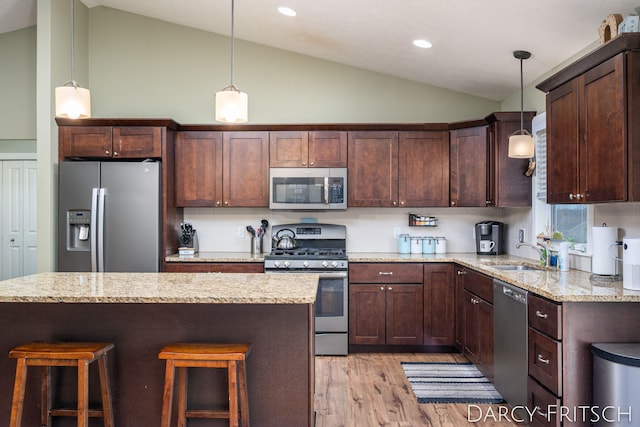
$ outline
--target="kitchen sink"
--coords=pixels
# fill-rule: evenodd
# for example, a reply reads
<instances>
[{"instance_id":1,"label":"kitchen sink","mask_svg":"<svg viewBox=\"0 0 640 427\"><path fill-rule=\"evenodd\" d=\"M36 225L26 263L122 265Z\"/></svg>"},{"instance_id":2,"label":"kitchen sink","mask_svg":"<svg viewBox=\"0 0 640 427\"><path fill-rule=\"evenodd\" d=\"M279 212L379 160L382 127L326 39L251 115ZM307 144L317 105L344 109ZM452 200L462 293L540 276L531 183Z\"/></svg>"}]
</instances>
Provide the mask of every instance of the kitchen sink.
<instances>
[{"instance_id":1,"label":"kitchen sink","mask_svg":"<svg viewBox=\"0 0 640 427\"><path fill-rule=\"evenodd\" d=\"M507 264L505 265L491 265L491 267L496 269L503 270L517 271L536 270L541 270L538 268L526 265L517 265Z\"/></svg>"}]
</instances>

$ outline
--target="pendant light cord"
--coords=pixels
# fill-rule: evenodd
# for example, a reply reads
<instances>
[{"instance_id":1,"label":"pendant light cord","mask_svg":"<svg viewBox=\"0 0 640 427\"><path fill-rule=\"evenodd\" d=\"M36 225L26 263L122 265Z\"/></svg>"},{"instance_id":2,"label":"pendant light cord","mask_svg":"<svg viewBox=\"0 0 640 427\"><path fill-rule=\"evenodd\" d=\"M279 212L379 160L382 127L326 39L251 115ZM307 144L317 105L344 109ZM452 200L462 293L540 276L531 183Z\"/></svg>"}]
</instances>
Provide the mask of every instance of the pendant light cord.
<instances>
[{"instance_id":1,"label":"pendant light cord","mask_svg":"<svg viewBox=\"0 0 640 427\"><path fill-rule=\"evenodd\" d=\"M74 20L75 16L74 9L74 4L75 0L70 0L71 6L71 84L77 88L77 84L75 80L75 71L74 67L75 61L75 24Z\"/></svg>"},{"instance_id":2,"label":"pendant light cord","mask_svg":"<svg viewBox=\"0 0 640 427\"><path fill-rule=\"evenodd\" d=\"M234 84L234 50L235 45L234 28L234 0L231 0L231 88L235 90L237 90L237 89Z\"/></svg>"},{"instance_id":3,"label":"pendant light cord","mask_svg":"<svg viewBox=\"0 0 640 427\"><path fill-rule=\"evenodd\" d=\"M521 99L521 124L520 129L524 129L523 120L523 69L523 58L520 58L520 79Z\"/></svg>"}]
</instances>

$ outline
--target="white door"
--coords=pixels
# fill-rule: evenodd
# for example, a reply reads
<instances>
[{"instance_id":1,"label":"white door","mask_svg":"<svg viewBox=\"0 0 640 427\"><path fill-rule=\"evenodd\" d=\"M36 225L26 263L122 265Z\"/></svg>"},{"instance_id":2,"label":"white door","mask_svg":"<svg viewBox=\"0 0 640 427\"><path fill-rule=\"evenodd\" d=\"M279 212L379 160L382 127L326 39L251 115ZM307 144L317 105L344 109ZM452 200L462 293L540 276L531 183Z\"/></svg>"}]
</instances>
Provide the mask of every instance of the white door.
<instances>
[{"instance_id":1,"label":"white door","mask_svg":"<svg viewBox=\"0 0 640 427\"><path fill-rule=\"evenodd\" d=\"M36 220L37 216L36 203L36 161L2 161L2 190L1 194L2 210L2 244L0 251L2 262L0 275L3 280L15 277L36 273L37 269L36 240L37 235Z\"/></svg>"}]
</instances>

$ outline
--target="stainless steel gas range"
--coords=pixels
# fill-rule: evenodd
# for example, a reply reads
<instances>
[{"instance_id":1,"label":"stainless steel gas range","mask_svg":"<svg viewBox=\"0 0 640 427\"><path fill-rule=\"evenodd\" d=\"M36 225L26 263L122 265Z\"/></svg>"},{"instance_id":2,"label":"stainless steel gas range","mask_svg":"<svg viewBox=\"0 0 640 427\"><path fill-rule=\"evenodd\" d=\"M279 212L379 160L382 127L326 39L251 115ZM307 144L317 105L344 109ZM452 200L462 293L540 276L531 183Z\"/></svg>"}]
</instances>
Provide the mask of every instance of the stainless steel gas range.
<instances>
[{"instance_id":1,"label":"stainless steel gas range","mask_svg":"<svg viewBox=\"0 0 640 427\"><path fill-rule=\"evenodd\" d=\"M318 273L320 277L315 308L316 312L315 321L315 355L346 355L348 351L348 261L346 253L346 227L341 225L310 223L277 225L272 227L272 251L265 256L265 273Z\"/></svg>"}]
</instances>

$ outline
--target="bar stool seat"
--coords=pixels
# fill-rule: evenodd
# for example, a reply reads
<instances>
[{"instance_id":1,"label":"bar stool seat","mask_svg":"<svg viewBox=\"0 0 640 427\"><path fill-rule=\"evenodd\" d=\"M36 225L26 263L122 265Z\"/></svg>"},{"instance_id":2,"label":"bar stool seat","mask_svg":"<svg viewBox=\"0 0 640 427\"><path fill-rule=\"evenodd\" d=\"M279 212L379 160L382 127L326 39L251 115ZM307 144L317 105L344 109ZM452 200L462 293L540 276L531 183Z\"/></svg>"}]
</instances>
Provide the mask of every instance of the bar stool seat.
<instances>
[{"instance_id":1,"label":"bar stool seat","mask_svg":"<svg viewBox=\"0 0 640 427\"><path fill-rule=\"evenodd\" d=\"M99 342L67 342L57 343L33 342L16 347L9 352L9 357L17 360L16 374L14 386L10 423L10 427L21 427L28 366L37 366L42 367L41 412L41 426L51 426L51 416L70 416L77 417L77 427L88 427L88 417L103 417L105 427L114 427L112 402L107 365L107 352L114 348L114 344ZM63 366L77 367L78 377L78 400L77 409L51 409L51 367L61 367ZM102 409L89 409L89 365L96 360L98 361L100 380L102 404Z\"/></svg>"},{"instance_id":2,"label":"bar stool seat","mask_svg":"<svg viewBox=\"0 0 640 427\"><path fill-rule=\"evenodd\" d=\"M185 427L187 418L228 418L230 427L238 427L240 419L243 427L249 427L249 413L245 362L251 348L250 344L182 343L173 343L163 348L157 358L166 360L166 366L161 427L170 427L173 401L175 369L178 373L178 400L177 404L178 420L178 427ZM229 405L228 410L187 410L187 368L226 368L228 372L228 393Z\"/></svg>"}]
</instances>

